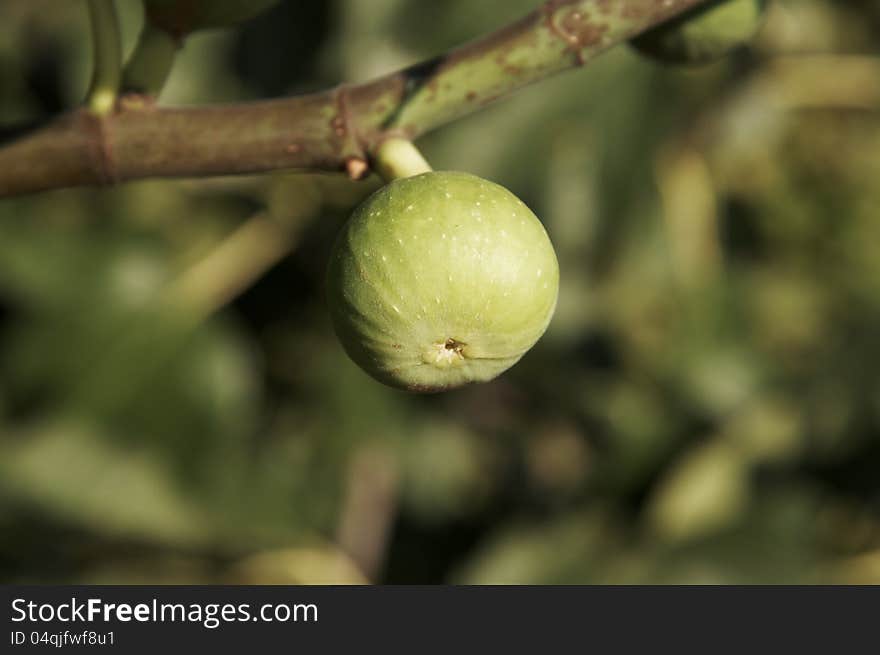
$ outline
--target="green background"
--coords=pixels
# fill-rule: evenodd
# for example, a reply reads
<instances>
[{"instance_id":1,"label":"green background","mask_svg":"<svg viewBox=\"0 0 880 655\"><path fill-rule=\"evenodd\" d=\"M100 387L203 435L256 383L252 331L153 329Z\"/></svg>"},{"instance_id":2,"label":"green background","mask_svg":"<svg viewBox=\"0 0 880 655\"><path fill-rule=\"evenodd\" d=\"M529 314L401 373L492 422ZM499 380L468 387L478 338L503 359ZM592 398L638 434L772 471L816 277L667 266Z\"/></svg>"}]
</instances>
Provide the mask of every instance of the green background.
<instances>
[{"instance_id":1,"label":"green background","mask_svg":"<svg viewBox=\"0 0 880 655\"><path fill-rule=\"evenodd\" d=\"M874 1L778 0L752 47L700 70L663 67L619 46L581 70L540 84L420 140L435 168L467 170L507 186L540 216L557 248L561 270L560 306L546 335L519 364L494 382L440 395L406 395L373 382L347 359L331 331L323 294L323 274L333 237L353 207L379 184L330 175L277 174L251 177L130 183L111 189L62 190L0 202L0 581L9 582L775 583L880 581L880 15ZM284 3L236 30L201 32L188 40L161 100L169 104L212 103L307 92L388 72L490 31L532 9L534 1L339 0ZM0 125L44 119L81 102L91 71L85 3L18 0L0 4ZM131 50L141 21L138 3L119 1L126 49Z\"/></svg>"}]
</instances>

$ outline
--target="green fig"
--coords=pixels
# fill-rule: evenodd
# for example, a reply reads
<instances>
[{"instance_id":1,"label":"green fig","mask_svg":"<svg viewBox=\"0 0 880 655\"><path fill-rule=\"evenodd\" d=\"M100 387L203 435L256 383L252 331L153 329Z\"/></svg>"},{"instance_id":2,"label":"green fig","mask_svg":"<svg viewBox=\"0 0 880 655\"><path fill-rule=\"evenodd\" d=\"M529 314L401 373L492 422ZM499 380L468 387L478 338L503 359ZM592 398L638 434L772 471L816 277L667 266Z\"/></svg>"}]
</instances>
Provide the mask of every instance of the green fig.
<instances>
[{"instance_id":1,"label":"green fig","mask_svg":"<svg viewBox=\"0 0 880 655\"><path fill-rule=\"evenodd\" d=\"M467 173L439 171L394 180L367 199L355 211L336 241L328 267L328 302L334 327L348 355L369 374L385 384L412 391L435 392L492 379L516 363L537 341L548 326L557 303L559 272L555 252L541 223L525 204L503 187Z\"/></svg>"},{"instance_id":2,"label":"green fig","mask_svg":"<svg viewBox=\"0 0 880 655\"><path fill-rule=\"evenodd\" d=\"M633 39L631 43L639 52L661 62L677 64L704 64L725 56L751 39L761 26L767 4L767 0L714 0L704 5L697 7Z\"/></svg>"}]
</instances>

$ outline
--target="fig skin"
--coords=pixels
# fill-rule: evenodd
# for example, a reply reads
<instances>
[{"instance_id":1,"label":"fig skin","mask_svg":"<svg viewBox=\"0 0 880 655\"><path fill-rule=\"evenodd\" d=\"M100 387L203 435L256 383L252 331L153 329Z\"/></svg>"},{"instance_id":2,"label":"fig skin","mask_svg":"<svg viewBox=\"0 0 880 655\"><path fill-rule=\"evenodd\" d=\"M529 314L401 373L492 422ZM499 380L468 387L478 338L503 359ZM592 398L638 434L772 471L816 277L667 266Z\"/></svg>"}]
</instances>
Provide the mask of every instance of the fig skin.
<instances>
[{"instance_id":1,"label":"fig skin","mask_svg":"<svg viewBox=\"0 0 880 655\"><path fill-rule=\"evenodd\" d=\"M558 294L559 272L555 253L543 225L524 203L503 187L465 172L439 171L398 179L377 191L357 208L337 239L328 266L328 303L334 328L348 355L371 376L390 386L417 392L443 391L471 383L491 380L516 363L542 336L554 312Z\"/></svg>"},{"instance_id":2,"label":"fig skin","mask_svg":"<svg viewBox=\"0 0 880 655\"><path fill-rule=\"evenodd\" d=\"M707 5L695 8L633 39L630 44L642 54L663 63L699 65L709 63L725 56L746 43L755 35L762 24L768 0L716 0Z\"/></svg>"}]
</instances>

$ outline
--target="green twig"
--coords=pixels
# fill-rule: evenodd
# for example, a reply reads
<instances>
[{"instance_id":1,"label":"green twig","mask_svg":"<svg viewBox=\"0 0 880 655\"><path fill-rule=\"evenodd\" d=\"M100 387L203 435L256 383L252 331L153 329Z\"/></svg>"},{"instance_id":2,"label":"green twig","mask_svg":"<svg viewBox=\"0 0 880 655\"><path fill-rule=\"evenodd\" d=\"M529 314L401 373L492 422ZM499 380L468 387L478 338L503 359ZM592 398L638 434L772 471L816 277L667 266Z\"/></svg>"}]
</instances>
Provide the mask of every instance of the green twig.
<instances>
[{"instance_id":1,"label":"green twig","mask_svg":"<svg viewBox=\"0 0 880 655\"><path fill-rule=\"evenodd\" d=\"M112 111L120 88L121 72L121 47L118 21L113 0L87 0L92 34L93 54L93 70L92 79L86 102L91 111L99 115L106 115Z\"/></svg>"}]
</instances>

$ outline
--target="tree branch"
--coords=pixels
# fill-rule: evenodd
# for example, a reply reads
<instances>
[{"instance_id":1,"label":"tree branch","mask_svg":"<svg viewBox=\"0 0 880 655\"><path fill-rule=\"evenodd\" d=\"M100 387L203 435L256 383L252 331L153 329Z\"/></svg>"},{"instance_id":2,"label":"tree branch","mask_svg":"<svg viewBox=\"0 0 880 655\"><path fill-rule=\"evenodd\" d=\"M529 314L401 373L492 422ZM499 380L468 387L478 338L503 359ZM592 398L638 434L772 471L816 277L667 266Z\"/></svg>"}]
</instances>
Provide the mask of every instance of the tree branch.
<instances>
[{"instance_id":1,"label":"tree branch","mask_svg":"<svg viewBox=\"0 0 880 655\"><path fill-rule=\"evenodd\" d=\"M484 106L504 95L561 71L582 65L599 53L708 0L550 0L529 15L492 34L436 58L364 84L348 85L309 95L265 101L201 107L163 108L134 97L122 100L112 113L99 117L81 108L62 116L46 126L0 148L0 196L10 196L70 186L99 185L150 177L205 176L261 172L282 169L343 170L354 176L365 174L370 153L389 135L411 139Z\"/></svg>"}]
</instances>

